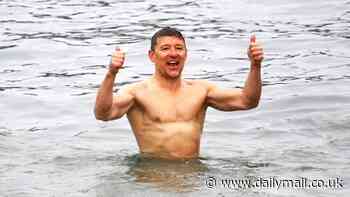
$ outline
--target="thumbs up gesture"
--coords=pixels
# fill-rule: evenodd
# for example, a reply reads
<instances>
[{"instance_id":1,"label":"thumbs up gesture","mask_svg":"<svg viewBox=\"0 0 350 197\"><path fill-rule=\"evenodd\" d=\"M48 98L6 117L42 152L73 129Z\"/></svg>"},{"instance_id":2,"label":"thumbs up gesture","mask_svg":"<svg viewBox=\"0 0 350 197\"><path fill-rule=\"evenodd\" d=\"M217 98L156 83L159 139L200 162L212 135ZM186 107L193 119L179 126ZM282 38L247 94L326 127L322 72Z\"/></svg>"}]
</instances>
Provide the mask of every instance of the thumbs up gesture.
<instances>
[{"instance_id":1,"label":"thumbs up gesture","mask_svg":"<svg viewBox=\"0 0 350 197\"><path fill-rule=\"evenodd\" d=\"M111 61L109 66L109 70L113 73L115 74L118 73L119 69L124 68L121 66L123 66L125 58L125 52L120 49L121 48L116 48L116 49L112 55Z\"/></svg>"},{"instance_id":2,"label":"thumbs up gesture","mask_svg":"<svg viewBox=\"0 0 350 197\"><path fill-rule=\"evenodd\" d=\"M264 57L263 56L263 50L259 43L256 42L256 38L255 35L252 35L250 38L250 42L249 46L248 51L247 53L252 65L256 66L260 66L262 61Z\"/></svg>"}]
</instances>

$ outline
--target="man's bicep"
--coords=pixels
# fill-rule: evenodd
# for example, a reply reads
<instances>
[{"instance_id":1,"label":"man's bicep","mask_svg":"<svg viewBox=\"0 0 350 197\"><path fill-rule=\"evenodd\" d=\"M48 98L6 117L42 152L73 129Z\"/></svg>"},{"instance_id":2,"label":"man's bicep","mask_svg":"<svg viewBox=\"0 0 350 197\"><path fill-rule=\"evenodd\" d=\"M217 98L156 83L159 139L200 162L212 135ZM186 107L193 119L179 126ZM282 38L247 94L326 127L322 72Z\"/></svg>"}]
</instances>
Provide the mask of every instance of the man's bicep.
<instances>
[{"instance_id":1,"label":"man's bicep","mask_svg":"<svg viewBox=\"0 0 350 197\"><path fill-rule=\"evenodd\" d=\"M245 108L244 100L243 96L242 89L236 88L235 89L221 88L217 86L211 84L208 86L207 105L219 110L226 111L230 111L246 109Z\"/></svg>"},{"instance_id":2,"label":"man's bicep","mask_svg":"<svg viewBox=\"0 0 350 197\"><path fill-rule=\"evenodd\" d=\"M127 113L134 103L135 98L134 100L133 88L131 87L127 87L122 89L113 97L113 102L111 111L110 115L110 119L115 119L120 118L126 113Z\"/></svg>"}]
</instances>

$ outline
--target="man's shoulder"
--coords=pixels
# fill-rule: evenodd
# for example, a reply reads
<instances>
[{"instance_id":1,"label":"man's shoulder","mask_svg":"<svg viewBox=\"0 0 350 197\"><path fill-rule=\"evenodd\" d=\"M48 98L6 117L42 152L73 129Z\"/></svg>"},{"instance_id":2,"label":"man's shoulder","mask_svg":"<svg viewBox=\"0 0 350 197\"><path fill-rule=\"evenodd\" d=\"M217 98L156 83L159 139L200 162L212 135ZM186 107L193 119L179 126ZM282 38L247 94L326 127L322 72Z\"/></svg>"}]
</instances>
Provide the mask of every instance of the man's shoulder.
<instances>
[{"instance_id":1,"label":"man's shoulder","mask_svg":"<svg viewBox=\"0 0 350 197\"><path fill-rule=\"evenodd\" d=\"M146 86L146 80L141 80L143 81L140 81L129 83L121 87L121 91L119 92L123 93L125 92L128 93L132 93L132 94L141 89L144 89Z\"/></svg>"},{"instance_id":2,"label":"man's shoulder","mask_svg":"<svg viewBox=\"0 0 350 197\"><path fill-rule=\"evenodd\" d=\"M213 86L214 85L210 82L206 80L190 79L185 79L187 80L183 80L188 84L194 86L201 87L207 89Z\"/></svg>"},{"instance_id":3,"label":"man's shoulder","mask_svg":"<svg viewBox=\"0 0 350 197\"><path fill-rule=\"evenodd\" d=\"M144 80L143 80L135 82L128 84L128 87L131 89L138 89L146 87L148 79Z\"/></svg>"}]
</instances>

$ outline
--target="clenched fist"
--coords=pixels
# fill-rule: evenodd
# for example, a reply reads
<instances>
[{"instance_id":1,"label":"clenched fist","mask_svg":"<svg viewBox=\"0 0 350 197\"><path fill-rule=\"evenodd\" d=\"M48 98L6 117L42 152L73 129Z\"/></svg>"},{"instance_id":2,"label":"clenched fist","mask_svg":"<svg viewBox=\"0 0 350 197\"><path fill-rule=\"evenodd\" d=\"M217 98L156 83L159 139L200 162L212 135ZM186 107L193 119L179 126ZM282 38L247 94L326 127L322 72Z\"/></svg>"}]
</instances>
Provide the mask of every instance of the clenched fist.
<instances>
[{"instance_id":1,"label":"clenched fist","mask_svg":"<svg viewBox=\"0 0 350 197\"><path fill-rule=\"evenodd\" d=\"M119 48L117 48L112 55L111 60L109 67L110 72L114 73L114 74L118 73L119 69L124 68L121 66L123 66L125 58L125 52L124 52Z\"/></svg>"},{"instance_id":2,"label":"clenched fist","mask_svg":"<svg viewBox=\"0 0 350 197\"><path fill-rule=\"evenodd\" d=\"M263 54L263 50L261 46L256 42L256 38L255 35L252 35L250 39L250 44L247 53L252 65L256 66L260 66L262 61L264 57Z\"/></svg>"}]
</instances>

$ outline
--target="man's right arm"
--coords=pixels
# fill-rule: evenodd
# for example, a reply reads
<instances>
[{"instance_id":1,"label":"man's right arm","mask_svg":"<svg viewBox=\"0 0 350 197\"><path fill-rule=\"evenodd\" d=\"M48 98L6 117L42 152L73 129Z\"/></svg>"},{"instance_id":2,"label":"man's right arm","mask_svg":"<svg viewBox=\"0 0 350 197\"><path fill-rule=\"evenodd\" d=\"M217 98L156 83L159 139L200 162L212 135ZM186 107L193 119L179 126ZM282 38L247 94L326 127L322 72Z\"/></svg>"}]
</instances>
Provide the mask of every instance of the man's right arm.
<instances>
[{"instance_id":1,"label":"man's right arm","mask_svg":"<svg viewBox=\"0 0 350 197\"><path fill-rule=\"evenodd\" d=\"M95 109L94 111L96 119L106 121L121 118L130 108L134 102L134 97L132 91L132 86L126 87L120 94L118 91L118 95L113 97L113 87L116 75L121 68L124 62L124 53L118 48L113 54L111 63L108 71L98 91L96 98Z\"/></svg>"},{"instance_id":2,"label":"man's right arm","mask_svg":"<svg viewBox=\"0 0 350 197\"><path fill-rule=\"evenodd\" d=\"M95 111L94 109L96 119L106 121L121 118L130 108L134 102L134 97L132 93L132 87L126 87L117 95L113 97L113 87L115 76L115 74L108 72L101 86L98 91L95 106Z\"/></svg>"}]
</instances>

